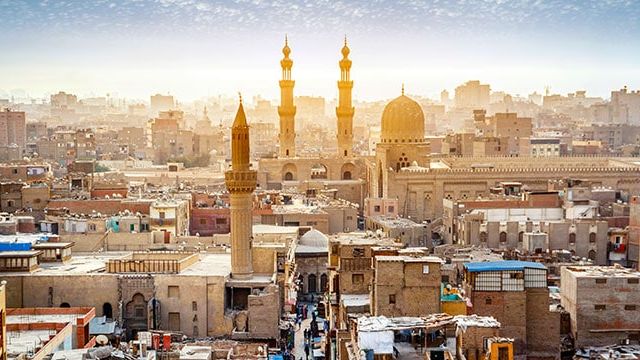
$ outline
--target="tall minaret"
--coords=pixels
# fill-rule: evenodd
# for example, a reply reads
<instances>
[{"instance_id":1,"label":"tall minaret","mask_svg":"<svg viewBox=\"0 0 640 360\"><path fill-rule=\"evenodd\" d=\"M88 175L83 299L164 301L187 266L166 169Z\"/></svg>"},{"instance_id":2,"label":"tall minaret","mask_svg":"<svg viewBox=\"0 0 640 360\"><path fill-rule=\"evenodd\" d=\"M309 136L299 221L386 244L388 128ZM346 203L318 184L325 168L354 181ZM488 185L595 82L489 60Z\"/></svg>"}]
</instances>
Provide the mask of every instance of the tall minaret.
<instances>
[{"instance_id":1,"label":"tall minaret","mask_svg":"<svg viewBox=\"0 0 640 360\"><path fill-rule=\"evenodd\" d=\"M250 169L250 150L249 129L242 103L242 99L240 96L240 104L232 128L231 146L232 150L232 168L225 173L225 183L230 194L231 238L231 249L232 265L231 274L233 279L242 279L251 278L253 273L252 266L252 195L257 183L257 172Z\"/></svg>"},{"instance_id":2,"label":"tall minaret","mask_svg":"<svg viewBox=\"0 0 640 360\"><path fill-rule=\"evenodd\" d=\"M278 108L278 112L280 119L279 146L280 144L279 157L296 157L295 144L295 121L296 107L294 106L293 91L295 82L291 77L291 69L293 65L293 61L289 57L291 51L288 45L288 40L285 35L285 45L282 50L284 57L281 61L282 75L282 79L278 82L281 89L281 102Z\"/></svg>"},{"instance_id":3,"label":"tall minaret","mask_svg":"<svg viewBox=\"0 0 640 360\"><path fill-rule=\"evenodd\" d=\"M352 130L353 126L354 107L352 105L352 95L353 81L350 80L350 70L352 62L348 57L350 50L347 44L346 35L344 45L341 51L343 56L339 63L341 72L341 76L338 82L339 95L338 104L336 109L337 121L337 131L338 157L348 157L352 156L353 146L353 134Z\"/></svg>"}]
</instances>

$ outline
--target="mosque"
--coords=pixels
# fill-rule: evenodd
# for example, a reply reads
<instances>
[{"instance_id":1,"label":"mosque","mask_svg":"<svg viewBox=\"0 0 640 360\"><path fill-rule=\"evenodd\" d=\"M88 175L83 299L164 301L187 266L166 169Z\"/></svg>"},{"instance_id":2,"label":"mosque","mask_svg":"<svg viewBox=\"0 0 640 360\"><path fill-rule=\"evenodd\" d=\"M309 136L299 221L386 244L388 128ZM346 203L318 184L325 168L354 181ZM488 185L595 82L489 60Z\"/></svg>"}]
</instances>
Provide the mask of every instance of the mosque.
<instances>
[{"instance_id":1,"label":"mosque","mask_svg":"<svg viewBox=\"0 0 640 360\"><path fill-rule=\"evenodd\" d=\"M282 70L282 77L279 83L281 91L281 101L278 107L279 123L279 154L277 158L269 159L259 159L258 182L261 188L266 189L296 188L303 191L310 188L319 189L336 189L339 197L362 205L366 188L363 180L365 176L365 165L362 158L354 155L353 150L353 124L354 108L352 104L352 94L353 82L350 77L352 62L349 58L350 51L346 39L341 50L342 58L339 62L340 78L337 83L339 92L338 105L336 109L337 127L337 153L315 157L301 157L297 155L295 124L296 107L294 103L294 88L295 82L292 77L293 61L290 57L291 49L285 37L285 44L282 50L283 58L280 63Z\"/></svg>"},{"instance_id":2,"label":"mosque","mask_svg":"<svg viewBox=\"0 0 640 360\"><path fill-rule=\"evenodd\" d=\"M341 51L338 107L336 108L338 153L320 157L297 157L295 145L295 120L296 108L294 104L291 50L286 39L282 58L281 100L278 110L280 118L280 151L277 159L260 159L257 179L262 189L276 189L295 187L302 191L309 188L337 189L337 196L364 206L364 215L370 215L367 209L381 209L378 215L390 215L408 217L416 221L435 221L443 215L443 199L474 199L488 196L491 189L501 182L510 181L520 182L531 190L546 191L549 180L577 179L590 181L594 186L612 187L623 192L636 193L640 190L640 165L631 159L599 157L562 157L550 158L512 157L460 157L431 153L430 145L425 136L425 117L420 104L404 94L404 85L401 95L386 104L381 119L381 138L374 156L363 157L353 154L353 137L352 132L354 109L352 105L352 90L350 50L346 42ZM325 171L318 172L318 166Z\"/></svg>"}]
</instances>

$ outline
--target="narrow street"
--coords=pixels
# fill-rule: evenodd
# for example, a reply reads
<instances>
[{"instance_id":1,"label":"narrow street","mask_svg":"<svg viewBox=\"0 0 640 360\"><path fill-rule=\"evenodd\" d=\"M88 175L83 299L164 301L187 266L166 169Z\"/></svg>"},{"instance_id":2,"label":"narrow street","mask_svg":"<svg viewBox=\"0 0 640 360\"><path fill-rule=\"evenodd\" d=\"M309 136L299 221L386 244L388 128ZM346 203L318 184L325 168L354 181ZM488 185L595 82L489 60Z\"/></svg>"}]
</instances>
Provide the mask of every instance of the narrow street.
<instances>
[{"instance_id":1,"label":"narrow street","mask_svg":"<svg viewBox=\"0 0 640 360\"><path fill-rule=\"evenodd\" d=\"M295 343L293 352L296 360L309 360L305 359L306 355L304 349L304 341L305 343L304 334L304 329L310 329L310 325L312 320L311 312L315 311L315 304L307 304L308 311L307 314L307 319L303 320L300 327L295 334ZM309 357L312 358L311 351Z\"/></svg>"}]
</instances>

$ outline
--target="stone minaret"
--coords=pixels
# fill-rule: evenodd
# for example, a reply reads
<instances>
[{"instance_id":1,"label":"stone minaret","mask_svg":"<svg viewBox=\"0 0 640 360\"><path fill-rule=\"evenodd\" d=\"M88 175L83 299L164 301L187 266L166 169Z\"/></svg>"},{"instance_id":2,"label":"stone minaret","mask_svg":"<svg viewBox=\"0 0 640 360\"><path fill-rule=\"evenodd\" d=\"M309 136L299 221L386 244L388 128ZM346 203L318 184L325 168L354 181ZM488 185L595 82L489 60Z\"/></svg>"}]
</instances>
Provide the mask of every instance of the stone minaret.
<instances>
[{"instance_id":1,"label":"stone minaret","mask_svg":"<svg viewBox=\"0 0 640 360\"><path fill-rule=\"evenodd\" d=\"M241 97L240 104L232 128L232 137L231 141L232 153L232 168L225 173L225 182L230 195L231 236L232 278L237 279L251 278L253 273L252 266L252 195L257 183L257 172L250 169L250 160L249 129L243 107Z\"/></svg>"},{"instance_id":2,"label":"stone minaret","mask_svg":"<svg viewBox=\"0 0 640 360\"><path fill-rule=\"evenodd\" d=\"M348 157L352 156L353 146L353 124L354 108L352 105L352 95L353 81L350 80L350 70L352 62L348 57L350 50L347 45L347 41L345 36L345 42L341 51L343 56L339 63L341 75L338 85L339 92L338 105L336 109L337 121L337 133L338 157Z\"/></svg>"},{"instance_id":3,"label":"stone minaret","mask_svg":"<svg viewBox=\"0 0 640 360\"><path fill-rule=\"evenodd\" d=\"M285 36L285 45L282 50L284 57L281 61L282 75L282 79L278 82L281 89L281 102L278 108L278 112L280 119L279 146L280 144L279 157L296 157L295 144L295 121L296 107L294 106L293 91L295 82L291 77L291 69L293 65L293 61L289 57L291 51L288 45L288 40Z\"/></svg>"}]
</instances>

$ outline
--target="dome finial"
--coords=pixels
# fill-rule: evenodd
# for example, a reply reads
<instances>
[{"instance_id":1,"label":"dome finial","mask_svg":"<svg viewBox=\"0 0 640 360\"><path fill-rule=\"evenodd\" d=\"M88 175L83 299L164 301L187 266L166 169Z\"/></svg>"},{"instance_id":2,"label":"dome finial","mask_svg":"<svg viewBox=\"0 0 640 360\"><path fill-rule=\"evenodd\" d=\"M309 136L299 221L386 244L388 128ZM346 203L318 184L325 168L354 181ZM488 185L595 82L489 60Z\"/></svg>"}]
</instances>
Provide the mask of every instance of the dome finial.
<instances>
[{"instance_id":1,"label":"dome finial","mask_svg":"<svg viewBox=\"0 0 640 360\"><path fill-rule=\"evenodd\" d=\"M241 92L238 92L239 99L239 103L242 104L243 101L242 98Z\"/></svg>"},{"instance_id":2,"label":"dome finial","mask_svg":"<svg viewBox=\"0 0 640 360\"><path fill-rule=\"evenodd\" d=\"M285 46L288 46L288 34L285 34Z\"/></svg>"},{"instance_id":3,"label":"dome finial","mask_svg":"<svg viewBox=\"0 0 640 360\"><path fill-rule=\"evenodd\" d=\"M344 45L347 46L347 36L345 33L344 40Z\"/></svg>"},{"instance_id":4,"label":"dome finial","mask_svg":"<svg viewBox=\"0 0 640 360\"><path fill-rule=\"evenodd\" d=\"M405 92L405 88L404 81L402 84L401 95L404 96Z\"/></svg>"}]
</instances>

